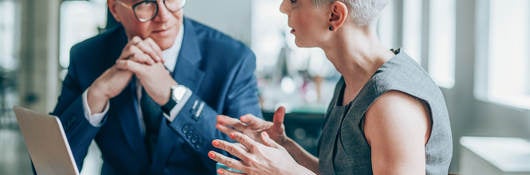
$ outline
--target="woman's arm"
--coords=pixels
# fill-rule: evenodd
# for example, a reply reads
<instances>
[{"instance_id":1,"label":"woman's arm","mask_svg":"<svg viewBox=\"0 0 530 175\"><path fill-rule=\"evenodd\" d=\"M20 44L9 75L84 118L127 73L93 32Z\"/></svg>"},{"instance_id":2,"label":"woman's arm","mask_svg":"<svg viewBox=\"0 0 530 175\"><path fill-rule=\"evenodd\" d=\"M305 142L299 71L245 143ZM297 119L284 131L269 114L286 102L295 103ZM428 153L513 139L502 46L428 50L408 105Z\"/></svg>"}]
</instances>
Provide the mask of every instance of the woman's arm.
<instances>
[{"instance_id":1,"label":"woman's arm","mask_svg":"<svg viewBox=\"0 0 530 175\"><path fill-rule=\"evenodd\" d=\"M399 174L425 174L426 163L425 156L425 145L429 139L431 128L431 124L430 113L427 107L419 100L407 94L397 91L392 91L384 94L377 99L367 111L364 125L364 129L367 141L371 148L371 156L373 172L375 175L382 174L388 175Z\"/></svg>"},{"instance_id":2,"label":"woman's arm","mask_svg":"<svg viewBox=\"0 0 530 175\"><path fill-rule=\"evenodd\" d=\"M285 133L284 119L285 115L285 107L280 107L275 111L272 123L250 115L241 116L239 120L225 116L218 116L216 128L228 135L235 134L241 134L257 143L272 146L274 148L283 150L292 156L292 159L287 155L289 158L294 160L308 171L311 171L316 174L318 173L318 159L306 151L293 140L287 137ZM270 138L274 144L267 144L265 139L263 139L263 133L266 133L267 137L265 138ZM269 154L264 154L264 156L273 156L272 152ZM216 143L226 143L223 141L213 142ZM231 150L225 150L229 147L221 149L231 152ZM269 159L274 160L274 156ZM232 154L235 156L240 157L239 156Z\"/></svg>"},{"instance_id":3,"label":"woman's arm","mask_svg":"<svg viewBox=\"0 0 530 175\"><path fill-rule=\"evenodd\" d=\"M208 156L213 160L222 163L229 167L242 171L244 173L237 173L222 169L221 170L217 170L218 174L229 175L237 175L241 174L254 175L275 175L279 174L286 175L314 175L315 173L296 162L283 147L272 140L266 132L262 132L259 136L260 141L257 141L239 132L234 132L228 135L239 143L232 143L222 140L215 140L211 143L215 147L226 151L240 159L241 160L236 160L210 150Z\"/></svg>"},{"instance_id":4,"label":"woman's arm","mask_svg":"<svg viewBox=\"0 0 530 175\"><path fill-rule=\"evenodd\" d=\"M283 146L294 159L297 163L305 167L310 170L316 174L320 173L319 172L319 162L318 158L309 153L293 140L289 138L284 142L279 145Z\"/></svg>"}]
</instances>

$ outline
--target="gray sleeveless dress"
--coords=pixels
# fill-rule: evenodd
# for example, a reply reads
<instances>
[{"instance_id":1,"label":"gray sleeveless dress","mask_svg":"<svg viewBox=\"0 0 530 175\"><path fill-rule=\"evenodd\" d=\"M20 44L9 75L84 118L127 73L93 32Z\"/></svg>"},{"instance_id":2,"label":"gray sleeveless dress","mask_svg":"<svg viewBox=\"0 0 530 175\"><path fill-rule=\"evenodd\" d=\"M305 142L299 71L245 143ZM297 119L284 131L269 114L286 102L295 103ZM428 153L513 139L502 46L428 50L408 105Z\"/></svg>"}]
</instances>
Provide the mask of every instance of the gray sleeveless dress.
<instances>
[{"instance_id":1,"label":"gray sleeveless dress","mask_svg":"<svg viewBox=\"0 0 530 175\"><path fill-rule=\"evenodd\" d=\"M449 118L444 98L440 90L425 71L415 62L403 52L398 54L393 58L382 65L367 83L361 90L356 98L347 106L342 106L342 94L345 84L343 78L338 82L335 89L334 96L328 108L319 144L319 166L320 174L328 175L335 174L343 174L352 175L357 174L364 175L372 174L371 153L370 147L365 138L363 130L364 114L377 97L390 90L401 91L419 99L430 108L432 125L432 130L431 135L426 146L426 174L431 175L447 175L452 155L452 139Z\"/></svg>"}]
</instances>

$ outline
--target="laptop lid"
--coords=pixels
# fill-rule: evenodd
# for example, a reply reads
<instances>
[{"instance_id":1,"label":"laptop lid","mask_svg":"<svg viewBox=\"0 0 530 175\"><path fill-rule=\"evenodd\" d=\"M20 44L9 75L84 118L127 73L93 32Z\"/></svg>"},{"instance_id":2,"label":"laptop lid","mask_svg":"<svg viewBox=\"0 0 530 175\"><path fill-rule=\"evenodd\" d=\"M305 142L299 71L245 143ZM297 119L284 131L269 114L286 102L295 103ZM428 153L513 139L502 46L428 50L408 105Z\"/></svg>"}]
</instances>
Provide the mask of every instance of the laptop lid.
<instances>
[{"instance_id":1,"label":"laptop lid","mask_svg":"<svg viewBox=\"0 0 530 175\"><path fill-rule=\"evenodd\" d=\"M75 175L79 174L72 154L61 123L57 117L44 114L40 114L24 108L15 106L14 110L21 132L23 136L29 153L36 171L40 175Z\"/></svg>"}]
</instances>

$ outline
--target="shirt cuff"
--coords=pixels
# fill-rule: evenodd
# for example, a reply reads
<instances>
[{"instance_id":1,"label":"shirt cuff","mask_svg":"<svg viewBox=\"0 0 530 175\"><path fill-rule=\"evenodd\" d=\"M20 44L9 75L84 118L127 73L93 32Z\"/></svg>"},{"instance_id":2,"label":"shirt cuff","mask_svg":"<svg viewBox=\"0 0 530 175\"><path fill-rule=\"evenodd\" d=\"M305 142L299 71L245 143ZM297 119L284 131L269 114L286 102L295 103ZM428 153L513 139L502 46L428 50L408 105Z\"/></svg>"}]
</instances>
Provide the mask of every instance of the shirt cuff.
<instances>
[{"instance_id":1,"label":"shirt cuff","mask_svg":"<svg viewBox=\"0 0 530 175\"><path fill-rule=\"evenodd\" d=\"M85 91L82 95L83 106L85 118L87 119L92 126L97 127L99 127L103 124L101 123L106 113L108 112L109 108L109 102L107 101L103 112L99 113L96 113L92 115L90 115L90 111L91 111L87 101L87 90L85 90Z\"/></svg>"},{"instance_id":2,"label":"shirt cuff","mask_svg":"<svg viewBox=\"0 0 530 175\"><path fill-rule=\"evenodd\" d=\"M173 122L173 121L180 112L191 96L192 94L191 89L190 91L187 87L186 90L186 91L183 97L183 99L174 106L172 110L171 108L170 114L168 115L165 113L163 113L163 114L169 122Z\"/></svg>"}]
</instances>

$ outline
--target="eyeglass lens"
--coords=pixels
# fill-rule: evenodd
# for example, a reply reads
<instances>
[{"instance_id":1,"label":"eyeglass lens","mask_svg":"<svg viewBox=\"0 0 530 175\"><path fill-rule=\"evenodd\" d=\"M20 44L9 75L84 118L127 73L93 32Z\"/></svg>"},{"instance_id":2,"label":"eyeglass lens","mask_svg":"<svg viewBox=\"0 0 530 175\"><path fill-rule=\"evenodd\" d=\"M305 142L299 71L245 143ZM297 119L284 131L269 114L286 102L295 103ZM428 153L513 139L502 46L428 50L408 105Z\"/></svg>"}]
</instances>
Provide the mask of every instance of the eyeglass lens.
<instances>
[{"instance_id":1,"label":"eyeglass lens","mask_svg":"<svg viewBox=\"0 0 530 175\"><path fill-rule=\"evenodd\" d=\"M145 22L150 20L156 16L158 12L158 5L157 1L152 0L150 1L143 1L133 5L133 8L136 16L140 21ZM176 12L183 8L184 4L185 4L186 0L164 0L164 3L166 7L169 11Z\"/></svg>"}]
</instances>

